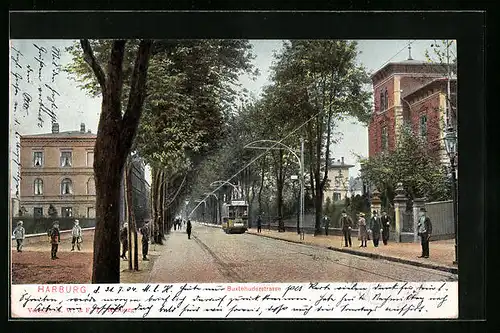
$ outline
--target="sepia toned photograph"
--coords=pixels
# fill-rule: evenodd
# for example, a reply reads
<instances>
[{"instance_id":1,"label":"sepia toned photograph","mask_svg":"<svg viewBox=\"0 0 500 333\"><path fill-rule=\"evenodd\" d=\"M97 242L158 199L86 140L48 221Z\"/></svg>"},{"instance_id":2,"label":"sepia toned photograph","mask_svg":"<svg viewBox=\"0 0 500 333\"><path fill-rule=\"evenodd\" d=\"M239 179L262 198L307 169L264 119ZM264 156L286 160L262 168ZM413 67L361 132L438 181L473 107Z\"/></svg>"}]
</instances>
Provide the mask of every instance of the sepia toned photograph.
<instances>
[{"instance_id":1,"label":"sepia toned photograph","mask_svg":"<svg viewBox=\"0 0 500 333\"><path fill-rule=\"evenodd\" d=\"M79 293L90 302L89 285L110 284L139 284L144 294L163 284L184 284L180 291L197 290L199 284L246 284L273 291L267 284L290 284L280 292L299 292L301 283L316 291L330 289L329 283L349 283L348 290L359 292L357 284L375 283L375 288L404 290L407 283L434 283L414 290L438 292L449 282L458 282L458 203L457 40L239 39L179 39L139 40L83 39L79 40L11 39L10 44L10 168L11 285L35 285L39 293ZM422 301L415 306L386 308L386 312L422 311ZM41 303L28 311L58 312L57 308ZM372 292L372 302L400 301ZM183 315L199 312L188 304L182 307ZM262 310L232 307L232 314ZM266 309L276 315L287 307L281 305ZM138 306L135 310L119 308L148 315L151 310ZM192 301L213 302L225 299L204 299L198 294ZM376 311L372 309L350 309L347 303L341 311ZM434 300L439 308L447 298L440 296ZM30 303L30 297L24 293L19 300ZM312 306L292 310L309 312ZM455 287L453 299L459 298Z\"/></svg>"}]
</instances>

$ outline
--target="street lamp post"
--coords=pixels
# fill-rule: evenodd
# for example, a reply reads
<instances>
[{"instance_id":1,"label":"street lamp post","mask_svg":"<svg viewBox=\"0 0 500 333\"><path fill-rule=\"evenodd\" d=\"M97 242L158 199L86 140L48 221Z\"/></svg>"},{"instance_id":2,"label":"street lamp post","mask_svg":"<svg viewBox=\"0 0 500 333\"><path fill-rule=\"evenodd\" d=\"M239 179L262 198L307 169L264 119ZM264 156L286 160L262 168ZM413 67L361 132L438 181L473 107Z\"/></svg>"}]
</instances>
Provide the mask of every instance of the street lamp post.
<instances>
[{"instance_id":1,"label":"street lamp post","mask_svg":"<svg viewBox=\"0 0 500 333\"><path fill-rule=\"evenodd\" d=\"M300 233L300 239L304 239L303 225L304 215L304 140L301 136L300 141L301 145L300 152L300 158L292 148L284 144L279 141L271 140L257 140L250 143L244 146L244 148L255 149L263 149L267 150L272 149L282 149L280 148L273 148L257 146L252 146L253 144L258 143L267 142L276 144L280 145L285 148L293 154L297 160L300 168L300 194L301 198L300 205L300 215L299 219Z\"/></svg>"},{"instance_id":2,"label":"street lamp post","mask_svg":"<svg viewBox=\"0 0 500 333\"><path fill-rule=\"evenodd\" d=\"M452 183L453 214L454 222L455 246L455 259L454 264L458 264L458 253L457 251L458 245L458 207L457 184L456 169L457 141L457 137L456 133L453 128L454 127L449 127L446 133L444 138L446 151L450 160Z\"/></svg>"}]
</instances>

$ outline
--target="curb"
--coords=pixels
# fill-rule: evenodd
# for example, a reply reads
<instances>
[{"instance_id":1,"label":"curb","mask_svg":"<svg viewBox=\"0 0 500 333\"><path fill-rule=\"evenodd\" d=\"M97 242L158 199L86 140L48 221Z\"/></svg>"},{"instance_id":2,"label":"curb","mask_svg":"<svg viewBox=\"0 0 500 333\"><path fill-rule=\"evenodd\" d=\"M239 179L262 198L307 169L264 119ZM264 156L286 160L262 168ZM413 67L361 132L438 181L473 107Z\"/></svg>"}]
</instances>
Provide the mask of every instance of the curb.
<instances>
[{"instance_id":1,"label":"curb","mask_svg":"<svg viewBox=\"0 0 500 333\"><path fill-rule=\"evenodd\" d=\"M331 246L326 247L321 245L310 244L305 242L279 238L274 236L265 235L261 235L253 233L248 233L256 236L265 237L273 239L280 240L288 242L312 246L324 248L334 251L348 253L354 255L373 258L374 259L379 259L396 262L426 268L443 271L454 274L458 274L458 268L433 264L423 263L406 259L365 252L358 251L347 249L340 248L336 248Z\"/></svg>"}]
</instances>

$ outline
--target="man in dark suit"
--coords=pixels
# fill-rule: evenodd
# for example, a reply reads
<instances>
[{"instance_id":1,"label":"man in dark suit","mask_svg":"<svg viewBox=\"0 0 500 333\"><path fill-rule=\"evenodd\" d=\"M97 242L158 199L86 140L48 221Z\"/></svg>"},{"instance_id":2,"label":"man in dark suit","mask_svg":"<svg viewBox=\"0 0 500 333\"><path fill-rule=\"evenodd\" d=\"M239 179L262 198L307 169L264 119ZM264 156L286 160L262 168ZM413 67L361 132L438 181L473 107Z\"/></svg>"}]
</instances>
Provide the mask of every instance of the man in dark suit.
<instances>
[{"instance_id":1,"label":"man in dark suit","mask_svg":"<svg viewBox=\"0 0 500 333\"><path fill-rule=\"evenodd\" d=\"M383 244L386 245L388 244L388 240L390 235L390 219L386 212L387 211L382 211L381 221L382 227L382 236Z\"/></svg>"},{"instance_id":2,"label":"man in dark suit","mask_svg":"<svg viewBox=\"0 0 500 333\"><path fill-rule=\"evenodd\" d=\"M426 208L422 207L419 214L419 220L417 226L418 230L418 234L421 238L422 254L418 258L429 258L429 243L432 232L432 224L430 218L426 214Z\"/></svg>"}]
</instances>

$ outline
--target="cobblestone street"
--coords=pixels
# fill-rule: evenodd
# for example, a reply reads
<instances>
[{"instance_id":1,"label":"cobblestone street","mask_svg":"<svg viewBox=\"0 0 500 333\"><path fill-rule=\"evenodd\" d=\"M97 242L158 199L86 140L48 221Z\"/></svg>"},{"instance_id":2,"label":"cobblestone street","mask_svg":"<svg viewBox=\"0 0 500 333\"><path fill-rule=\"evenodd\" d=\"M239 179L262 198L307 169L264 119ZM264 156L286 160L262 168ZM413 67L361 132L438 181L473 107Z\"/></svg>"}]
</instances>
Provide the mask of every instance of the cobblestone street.
<instances>
[{"instance_id":1,"label":"cobblestone street","mask_svg":"<svg viewBox=\"0 0 500 333\"><path fill-rule=\"evenodd\" d=\"M377 281L383 282L396 281L457 281L457 275L441 271L348 254L308 245L291 243L250 234L225 234L221 229L203 226L195 223L190 241L184 231L172 231L153 266L148 282L167 283L192 282L305 282L312 281L325 282L364 281L368 282Z\"/></svg>"}]
</instances>

